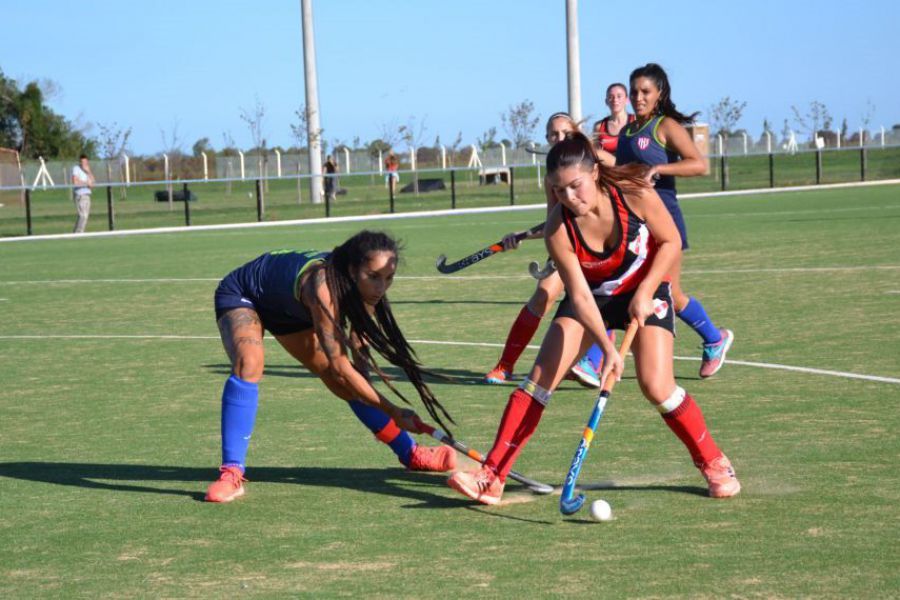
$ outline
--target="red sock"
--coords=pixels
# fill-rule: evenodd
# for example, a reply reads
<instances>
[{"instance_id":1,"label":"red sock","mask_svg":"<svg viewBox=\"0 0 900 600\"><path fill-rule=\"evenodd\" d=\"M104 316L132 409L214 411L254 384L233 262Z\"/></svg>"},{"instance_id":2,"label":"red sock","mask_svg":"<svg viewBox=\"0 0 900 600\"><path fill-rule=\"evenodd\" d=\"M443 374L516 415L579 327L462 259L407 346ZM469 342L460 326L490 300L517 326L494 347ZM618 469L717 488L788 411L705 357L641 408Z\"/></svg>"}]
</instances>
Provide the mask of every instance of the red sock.
<instances>
[{"instance_id":1,"label":"red sock","mask_svg":"<svg viewBox=\"0 0 900 600\"><path fill-rule=\"evenodd\" d=\"M524 350L533 337L540 324L541 317L535 315L531 312L526 304L521 310L510 330L498 365L511 373L517 361Z\"/></svg>"},{"instance_id":2,"label":"red sock","mask_svg":"<svg viewBox=\"0 0 900 600\"><path fill-rule=\"evenodd\" d=\"M516 389L510 396L496 436L494 445L487 457L485 464L497 472L503 481L527 442L536 429L541 418L544 406L535 400L528 394L520 389Z\"/></svg>"},{"instance_id":3,"label":"red sock","mask_svg":"<svg viewBox=\"0 0 900 600\"><path fill-rule=\"evenodd\" d=\"M689 394L685 394L684 401L672 411L662 415L664 421L688 449L695 465L699 467L704 463L709 462L722 455L706 426L702 411Z\"/></svg>"}]
</instances>

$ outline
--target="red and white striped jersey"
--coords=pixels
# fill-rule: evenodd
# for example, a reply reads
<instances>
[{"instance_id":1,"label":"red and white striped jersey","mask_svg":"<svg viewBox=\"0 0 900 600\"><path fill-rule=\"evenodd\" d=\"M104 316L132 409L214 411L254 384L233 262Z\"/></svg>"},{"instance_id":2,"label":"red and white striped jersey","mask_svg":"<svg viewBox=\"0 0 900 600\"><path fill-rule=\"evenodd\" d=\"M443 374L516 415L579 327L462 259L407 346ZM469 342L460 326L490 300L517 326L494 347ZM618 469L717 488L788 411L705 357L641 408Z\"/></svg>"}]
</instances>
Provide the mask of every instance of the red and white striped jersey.
<instances>
[{"instance_id":1,"label":"red and white striped jersey","mask_svg":"<svg viewBox=\"0 0 900 600\"><path fill-rule=\"evenodd\" d=\"M617 241L611 248L598 251L591 248L586 244L573 214L566 208L562 206L562 218L569 238L580 264L583 273L594 295L607 296L622 294L635 290L643 280L649 270L657 250L657 244L645 222L632 212L624 200L621 190L617 187L607 188L615 220L613 229L617 236Z\"/></svg>"}]
</instances>

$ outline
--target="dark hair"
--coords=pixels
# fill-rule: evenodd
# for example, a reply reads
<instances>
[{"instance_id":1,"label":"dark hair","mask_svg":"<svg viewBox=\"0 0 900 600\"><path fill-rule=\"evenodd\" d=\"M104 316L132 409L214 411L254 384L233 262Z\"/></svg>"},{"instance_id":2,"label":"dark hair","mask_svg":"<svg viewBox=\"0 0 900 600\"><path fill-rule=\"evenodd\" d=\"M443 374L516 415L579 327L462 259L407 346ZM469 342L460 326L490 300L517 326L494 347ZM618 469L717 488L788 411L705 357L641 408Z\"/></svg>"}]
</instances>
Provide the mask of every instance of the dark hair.
<instances>
[{"instance_id":1,"label":"dark hair","mask_svg":"<svg viewBox=\"0 0 900 600\"><path fill-rule=\"evenodd\" d=\"M647 78L653 81L660 93L654 112L670 118L682 124L689 124L694 122L696 118L700 113L696 112L686 115L677 110L675 105L671 98L671 89L666 72L661 66L655 63L649 63L644 66L636 69L631 73L629 80L630 84L633 90L635 80L642 77Z\"/></svg>"},{"instance_id":2,"label":"dark hair","mask_svg":"<svg viewBox=\"0 0 900 600\"><path fill-rule=\"evenodd\" d=\"M85 154L83 153L79 156L79 160L86 159L88 159L88 156Z\"/></svg>"},{"instance_id":3,"label":"dark hair","mask_svg":"<svg viewBox=\"0 0 900 600\"><path fill-rule=\"evenodd\" d=\"M349 338L344 331L347 326L365 343L359 353L392 391L405 402L410 403L391 383L375 362L368 350L369 346L375 349L382 357L403 370L418 393L429 414L443 428L449 431L439 415L445 416L450 422L456 423L424 382L421 364L414 351L409 345L397 324L386 296L381 299L375 307L374 319L370 316L351 274L359 269L372 253L382 251L389 252L399 257L399 243L386 233L363 230L334 248L326 264L326 281L338 313L336 323L344 344L349 347Z\"/></svg>"},{"instance_id":4,"label":"dark hair","mask_svg":"<svg viewBox=\"0 0 900 600\"><path fill-rule=\"evenodd\" d=\"M618 82L609 85L606 90L606 95L609 95L610 91L615 88L617 87L621 87L626 94L627 96L628 92L628 88L625 84Z\"/></svg>"},{"instance_id":5,"label":"dark hair","mask_svg":"<svg viewBox=\"0 0 900 600\"><path fill-rule=\"evenodd\" d=\"M553 146L548 154L546 164L548 177L560 169L577 165L589 170L598 164L599 170L597 181L598 186L610 187L615 186L633 190L640 188L646 188L650 186L643 177L646 167L638 163L612 167L607 167L601 164L591 141L583 134L579 132L568 133L565 139Z\"/></svg>"}]
</instances>

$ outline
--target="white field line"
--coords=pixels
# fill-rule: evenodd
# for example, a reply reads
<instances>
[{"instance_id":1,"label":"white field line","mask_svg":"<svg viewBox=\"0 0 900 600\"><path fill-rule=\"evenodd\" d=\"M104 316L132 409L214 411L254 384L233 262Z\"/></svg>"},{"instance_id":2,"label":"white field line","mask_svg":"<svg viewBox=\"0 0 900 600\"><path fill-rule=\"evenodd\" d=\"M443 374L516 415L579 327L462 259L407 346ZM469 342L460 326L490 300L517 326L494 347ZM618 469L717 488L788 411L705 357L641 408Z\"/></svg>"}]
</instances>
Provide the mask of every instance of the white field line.
<instances>
[{"instance_id":1,"label":"white field line","mask_svg":"<svg viewBox=\"0 0 900 600\"><path fill-rule=\"evenodd\" d=\"M249 223L167 227L72 234L55 234L0 238L0 243L5 243L60 239L87 239L91 238L151 234L243 229L265 227L299 226L326 223L332 224L365 221L375 221L473 214L486 214L502 212L515 212L542 209L546 206L542 203L538 204L461 209L449 209L434 211L422 211L381 215L367 215ZM679 200L778 193L892 185L900 183L900 179L827 184L718 192L711 192L679 194Z\"/></svg>"},{"instance_id":2,"label":"white field line","mask_svg":"<svg viewBox=\"0 0 900 600\"><path fill-rule=\"evenodd\" d=\"M682 274L741 274L764 273L823 273L849 271L894 270L900 269L900 265L872 265L868 266L840 266L818 267L728 269L707 269L685 270ZM120 279L104 278L102 279L73 279L0 281L0 285L78 284L126 283L203 283L218 282L221 278L130 278ZM427 275L423 276L397 276L396 280L482 280L505 279L531 279L531 275L469 275L465 276L445 275ZM892 290L884 293L900 293L900 290Z\"/></svg>"},{"instance_id":3,"label":"white field line","mask_svg":"<svg viewBox=\"0 0 900 600\"><path fill-rule=\"evenodd\" d=\"M117 339L130 340L162 340L173 341L196 340L219 340L219 336L183 335L87 335L0 335L0 340L113 340ZM729 359L728 364L758 368L788 371L885 383L894 384L900 384L900 379L894 378L838 371L768 363L745 361ZM496 343L448 341L427 340L407 340L412 344L474 347L495 348L502 348L504 344ZM699 361L698 357L685 357L675 356L674 360ZM538 350L540 346L528 345L527 349ZM272 338L264 338L270 341L276 341Z\"/></svg>"}]
</instances>

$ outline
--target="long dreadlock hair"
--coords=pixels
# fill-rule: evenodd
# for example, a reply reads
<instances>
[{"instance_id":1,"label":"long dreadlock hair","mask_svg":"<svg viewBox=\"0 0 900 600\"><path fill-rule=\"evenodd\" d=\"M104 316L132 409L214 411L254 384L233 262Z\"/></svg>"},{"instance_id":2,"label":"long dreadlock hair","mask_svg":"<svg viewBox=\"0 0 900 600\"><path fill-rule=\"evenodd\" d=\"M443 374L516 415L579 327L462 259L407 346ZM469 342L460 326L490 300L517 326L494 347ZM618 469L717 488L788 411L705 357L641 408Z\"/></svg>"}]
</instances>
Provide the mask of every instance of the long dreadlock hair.
<instances>
[{"instance_id":1,"label":"long dreadlock hair","mask_svg":"<svg viewBox=\"0 0 900 600\"><path fill-rule=\"evenodd\" d=\"M634 88L635 80L641 77L645 77L653 81L660 93L658 101L654 111L657 114L663 115L672 119L683 125L690 124L694 122L696 118L700 113L696 112L686 115L677 110L675 105L671 98L671 87L666 72L659 64L653 63L649 63L632 71L629 80L631 87Z\"/></svg>"},{"instance_id":2,"label":"long dreadlock hair","mask_svg":"<svg viewBox=\"0 0 900 600\"><path fill-rule=\"evenodd\" d=\"M336 323L338 332L345 346L350 347L349 335L345 332L347 328L364 342L359 352L369 366L394 393L406 403L410 404L409 400L394 386L372 358L369 347L373 348L386 360L403 370L418 393L430 416L444 429L450 433L440 415L455 424L454 420L434 395L423 379L422 365L415 352L407 342L394 317L387 296L383 296L375 307L374 318L370 315L351 275L375 252L384 251L399 255L399 245L394 239L382 232L362 230L334 249L326 263L326 281L338 313Z\"/></svg>"}]
</instances>

